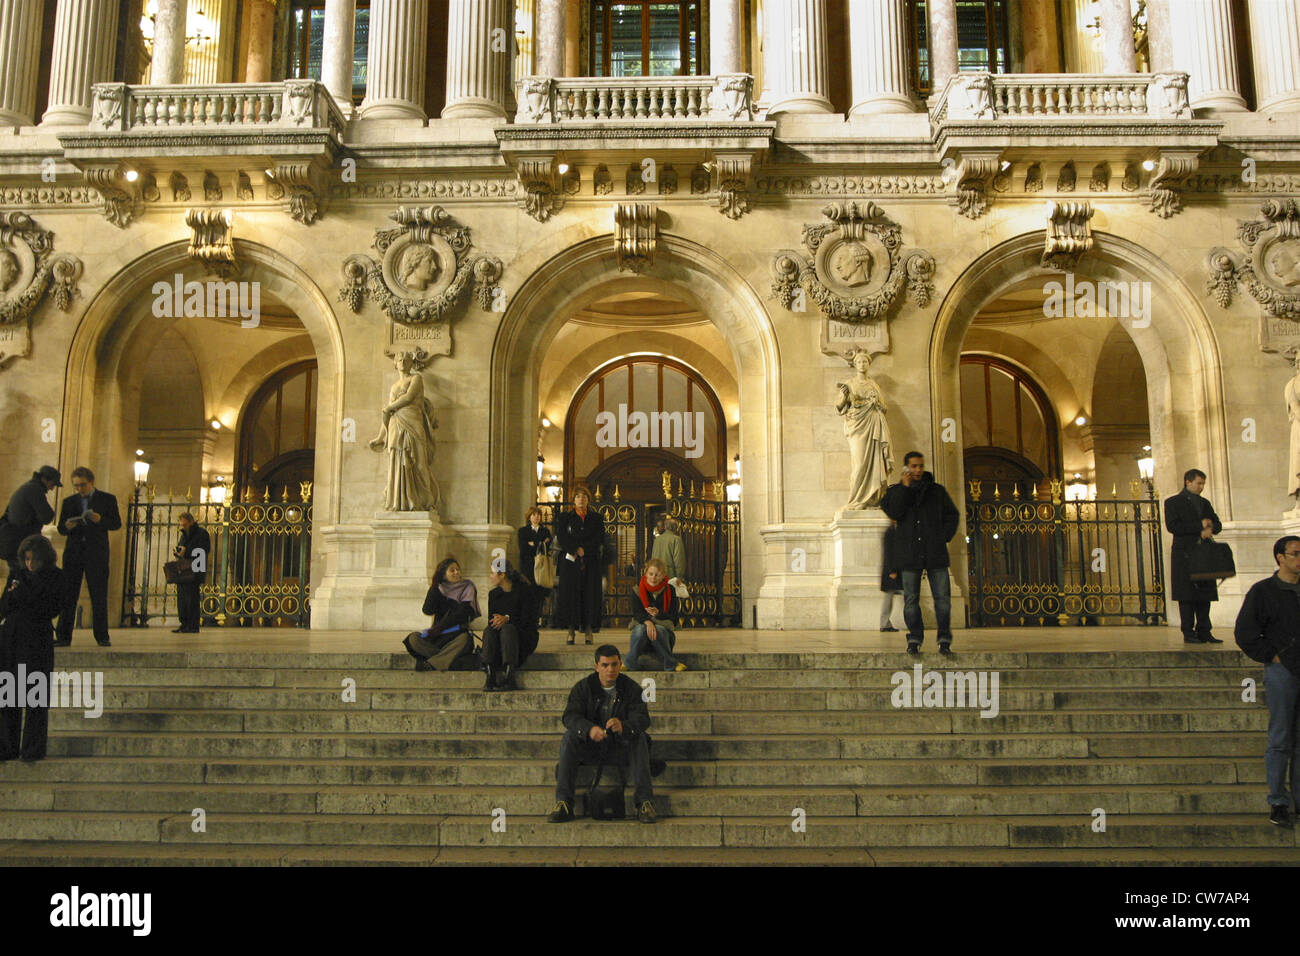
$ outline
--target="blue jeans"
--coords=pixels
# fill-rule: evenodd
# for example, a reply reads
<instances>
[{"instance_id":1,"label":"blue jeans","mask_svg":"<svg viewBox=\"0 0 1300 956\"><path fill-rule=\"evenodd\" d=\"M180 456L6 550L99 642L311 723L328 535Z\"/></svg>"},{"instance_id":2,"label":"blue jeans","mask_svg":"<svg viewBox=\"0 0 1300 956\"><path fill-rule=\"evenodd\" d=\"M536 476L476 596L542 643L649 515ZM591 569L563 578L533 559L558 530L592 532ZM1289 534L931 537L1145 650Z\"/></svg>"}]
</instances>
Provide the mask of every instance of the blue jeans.
<instances>
[{"instance_id":1,"label":"blue jeans","mask_svg":"<svg viewBox=\"0 0 1300 956\"><path fill-rule=\"evenodd\" d=\"M937 637L939 645L952 644L951 622L951 585L948 568L929 568L924 572L929 579L937 621ZM908 631L907 642L919 644L923 642L923 619L919 601L921 570L902 570L901 575L904 594L904 618Z\"/></svg>"},{"instance_id":2,"label":"blue jeans","mask_svg":"<svg viewBox=\"0 0 1300 956\"><path fill-rule=\"evenodd\" d=\"M1266 770L1269 789L1268 805L1291 807L1293 799L1300 794L1300 709L1297 705L1300 698L1300 680L1281 663L1269 662L1265 667L1265 687L1269 713L1268 746L1266 753ZM1287 790L1287 770L1290 763L1290 794Z\"/></svg>"},{"instance_id":3,"label":"blue jeans","mask_svg":"<svg viewBox=\"0 0 1300 956\"><path fill-rule=\"evenodd\" d=\"M632 630L626 665L629 669L635 668L642 652L651 648L663 662L663 670L668 671L674 670L678 663L672 652L675 645L675 634L671 625L665 622L656 622L657 639L653 642L649 639L645 625L641 623L636 624Z\"/></svg>"}]
</instances>

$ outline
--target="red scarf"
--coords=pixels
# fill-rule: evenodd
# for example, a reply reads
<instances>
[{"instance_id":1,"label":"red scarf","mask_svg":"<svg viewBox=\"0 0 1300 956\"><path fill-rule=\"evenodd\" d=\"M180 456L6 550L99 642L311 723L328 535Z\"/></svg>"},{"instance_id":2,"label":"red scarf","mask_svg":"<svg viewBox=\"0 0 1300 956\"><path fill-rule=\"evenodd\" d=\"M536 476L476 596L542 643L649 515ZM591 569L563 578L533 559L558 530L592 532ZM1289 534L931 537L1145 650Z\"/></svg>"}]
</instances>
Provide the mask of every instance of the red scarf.
<instances>
[{"instance_id":1,"label":"red scarf","mask_svg":"<svg viewBox=\"0 0 1300 956\"><path fill-rule=\"evenodd\" d=\"M666 601L661 605L657 599L662 595L663 591L669 584L665 578L657 588L651 588L643 574L637 587L638 595L644 607L648 609L653 606L666 613L670 601Z\"/></svg>"}]
</instances>

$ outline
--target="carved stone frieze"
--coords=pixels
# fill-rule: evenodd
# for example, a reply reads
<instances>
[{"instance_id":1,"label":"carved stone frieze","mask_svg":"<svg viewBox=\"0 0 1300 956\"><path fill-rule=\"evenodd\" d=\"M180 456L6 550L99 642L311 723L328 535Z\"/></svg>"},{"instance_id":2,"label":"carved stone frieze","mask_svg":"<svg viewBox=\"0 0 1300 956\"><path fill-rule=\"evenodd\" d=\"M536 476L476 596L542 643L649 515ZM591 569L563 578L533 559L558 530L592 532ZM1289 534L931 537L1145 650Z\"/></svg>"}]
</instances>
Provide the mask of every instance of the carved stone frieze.
<instances>
[{"instance_id":1,"label":"carved stone frieze","mask_svg":"<svg viewBox=\"0 0 1300 956\"><path fill-rule=\"evenodd\" d=\"M343 265L343 284L338 298L358 313L366 296L373 298L397 324L416 325L445 321L469 284L474 286L476 302L485 310L492 309L502 266L500 260L486 256L470 257L471 242L469 228L454 224L441 206L415 207L401 206L389 216L400 225L396 228L377 231L373 246L380 258L358 253L347 258Z\"/></svg>"},{"instance_id":2,"label":"carved stone frieze","mask_svg":"<svg viewBox=\"0 0 1300 956\"><path fill-rule=\"evenodd\" d=\"M619 271L628 270L640 274L653 265L657 243L657 211L655 205L648 203L618 203L614 211L616 256Z\"/></svg>"},{"instance_id":3,"label":"carved stone frieze","mask_svg":"<svg viewBox=\"0 0 1300 956\"><path fill-rule=\"evenodd\" d=\"M128 172L120 163L109 166L91 166L84 171L86 183L98 193L101 199L103 214L109 221L120 228L125 228L140 214L141 196L137 181L128 178Z\"/></svg>"},{"instance_id":4,"label":"carved stone frieze","mask_svg":"<svg viewBox=\"0 0 1300 956\"><path fill-rule=\"evenodd\" d=\"M229 279L239 272L233 245L233 213L229 210L201 209L189 209L184 220L192 232L187 254L200 262L208 272Z\"/></svg>"},{"instance_id":5,"label":"carved stone frieze","mask_svg":"<svg viewBox=\"0 0 1300 956\"><path fill-rule=\"evenodd\" d=\"M28 214L16 211L0 212L0 364L12 358L30 354L30 317L47 292L61 311L68 311L74 298L80 294L76 284L83 271L82 262L71 254L53 252L54 234L39 227Z\"/></svg>"},{"instance_id":6,"label":"carved stone frieze","mask_svg":"<svg viewBox=\"0 0 1300 956\"><path fill-rule=\"evenodd\" d=\"M1261 219L1239 221L1237 237L1245 254L1240 257L1222 247L1209 252L1207 290L1223 308L1229 306L1238 283L1244 284L1250 294L1269 316L1300 321L1300 206L1295 199L1277 199L1264 202L1260 207Z\"/></svg>"},{"instance_id":7,"label":"carved stone frieze","mask_svg":"<svg viewBox=\"0 0 1300 956\"><path fill-rule=\"evenodd\" d=\"M918 307L927 306L933 294L934 259L921 249L903 257L900 226L873 203L832 203L821 210L828 222L804 224L802 242L808 254L789 249L777 251L772 260L772 292L787 309L796 310L797 288L804 289L827 317L850 323L884 319L905 287Z\"/></svg>"},{"instance_id":8,"label":"carved stone frieze","mask_svg":"<svg viewBox=\"0 0 1300 956\"><path fill-rule=\"evenodd\" d=\"M1045 247L1041 261L1044 266L1065 270L1075 267L1083 256L1093 248L1094 241L1091 232L1090 221L1095 212L1089 201L1077 202L1049 202Z\"/></svg>"}]
</instances>

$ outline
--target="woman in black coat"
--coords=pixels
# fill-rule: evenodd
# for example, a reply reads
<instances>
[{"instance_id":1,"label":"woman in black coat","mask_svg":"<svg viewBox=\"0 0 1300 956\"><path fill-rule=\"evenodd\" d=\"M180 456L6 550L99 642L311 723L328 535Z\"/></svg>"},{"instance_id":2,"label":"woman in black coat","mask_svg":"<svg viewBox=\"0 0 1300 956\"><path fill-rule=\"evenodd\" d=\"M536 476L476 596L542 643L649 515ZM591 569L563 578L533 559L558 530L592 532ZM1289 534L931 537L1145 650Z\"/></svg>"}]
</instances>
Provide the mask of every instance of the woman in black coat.
<instances>
[{"instance_id":1,"label":"woman in black coat","mask_svg":"<svg viewBox=\"0 0 1300 956\"><path fill-rule=\"evenodd\" d=\"M605 539L605 528L602 516L595 510L589 508L590 495L585 487L579 486L573 494L574 510L562 514L557 524L556 536L560 552L557 558L558 598L557 618L559 626L568 629L567 645L575 644L575 631L580 628L584 631L586 644L593 644L593 633L600 630L603 607L601 552Z\"/></svg>"},{"instance_id":2,"label":"woman in black coat","mask_svg":"<svg viewBox=\"0 0 1300 956\"><path fill-rule=\"evenodd\" d=\"M483 644L482 655L486 677L483 691L518 690L515 680L518 668L536 648L539 640L534 587L507 561L503 570L490 571L489 580L492 586L488 596L488 624L483 630Z\"/></svg>"},{"instance_id":3,"label":"woman in black coat","mask_svg":"<svg viewBox=\"0 0 1300 956\"><path fill-rule=\"evenodd\" d=\"M17 553L19 567L0 599L0 615L5 619L0 631L0 670L16 675L22 667L28 675L43 671L46 682L46 702L40 706L17 706L26 703L25 697L13 706L0 708L0 761L20 757L25 761L40 760L46 755L48 735L48 705L54 659L54 636L52 619L60 613L63 597L63 573L58 567L55 553L50 541L38 534L22 540ZM27 689L18 687L20 696Z\"/></svg>"},{"instance_id":4,"label":"woman in black coat","mask_svg":"<svg viewBox=\"0 0 1300 956\"><path fill-rule=\"evenodd\" d=\"M518 530L518 540L520 559L518 570L531 584L536 584L535 575L535 560L537 555L546 553L552 538L552 533L548 526L542 523L542 514L539 508L533 507L528 512L525 525Z\"/></svg>"},{"instance_id":5,"label":"woman in black coat","mask_svg":"<svg viewBox=\"0 0 1300 956\"><path fill-rule=\"evenodd\" d=\"M431 628L409 634L402 643L416 661L415 670L426 671L431 669L451 670L457 659L472 654L474 646L469 624L480 616L476 586L468 578L464 578L457 560L450 556L438 564L422 608L423 613L433 617Z\"/></svg>"}]
</instances>

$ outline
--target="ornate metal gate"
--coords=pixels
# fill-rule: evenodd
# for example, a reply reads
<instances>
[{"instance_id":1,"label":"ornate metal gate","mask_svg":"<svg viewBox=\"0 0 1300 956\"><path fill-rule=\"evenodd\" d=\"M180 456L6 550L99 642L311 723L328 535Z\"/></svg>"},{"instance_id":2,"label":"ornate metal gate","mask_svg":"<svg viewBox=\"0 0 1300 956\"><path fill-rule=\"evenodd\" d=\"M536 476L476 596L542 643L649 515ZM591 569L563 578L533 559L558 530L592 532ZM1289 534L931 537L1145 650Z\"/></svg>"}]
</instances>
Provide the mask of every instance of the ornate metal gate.
<instances>
[{"instance_id":1,"label":"ornate metal gate","mask_svg":"<svg viewBox=\"0 0 1300 956\"><path fill-rule=\"evenodd\" d=\"M179 516L188 511L211 536L212 552L208 557L208 577L199 594L202 626L309 626L310 533L312 514L310 482L301 482L297 501L291 500L288 486L283 488L279 501L273 501L270 487L259 496L250 488L243 499L224 504L167 498L156 501L154 488L135 493L128 510L127 566L124 581L122 625L136 627L149 626L150 620L176 621L175 587L166 584L162 566L173 558L173 550L179 538Z\"/></svg>"},{"instance_id":2,"label":"ornate metal gate","mask_svg":"<svg viewBox=\"0 0 1300 956\"><path fill-rule=\"evenodd\" d=\"M1024 497L1019 483L1013 483L1005 495L997 482L986 499L981 480L970 480L966 509L969 583L968 622L970 626L1030 626L1082 624L1161 624L1167 617L1162 573L1160 503L1138 481L1131 484L1132 499L1066 501L1062 497L1062 482L1053 479L1046 493L1027 481Z\"/></svg>"}]
</instances>

